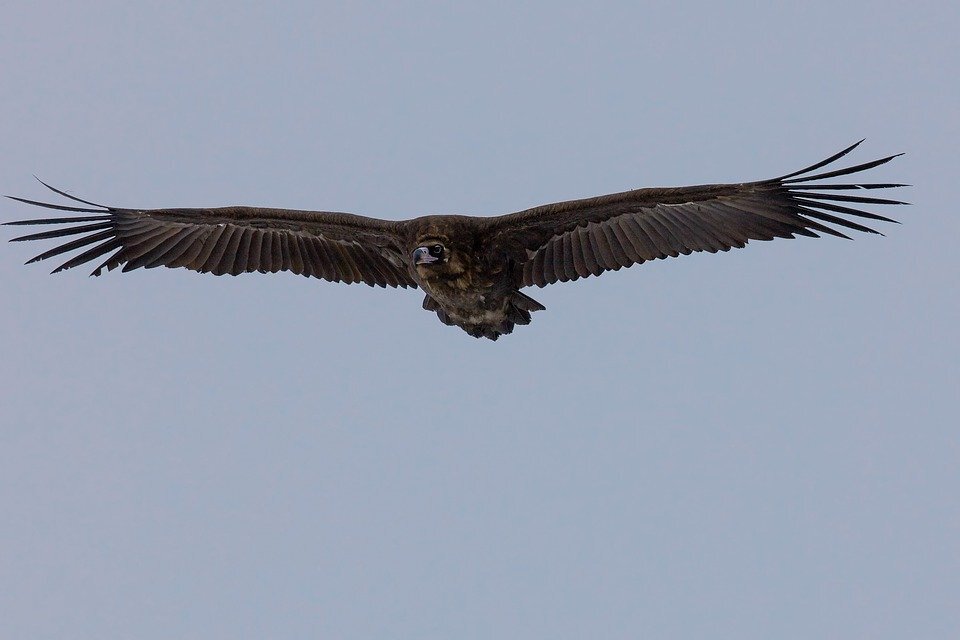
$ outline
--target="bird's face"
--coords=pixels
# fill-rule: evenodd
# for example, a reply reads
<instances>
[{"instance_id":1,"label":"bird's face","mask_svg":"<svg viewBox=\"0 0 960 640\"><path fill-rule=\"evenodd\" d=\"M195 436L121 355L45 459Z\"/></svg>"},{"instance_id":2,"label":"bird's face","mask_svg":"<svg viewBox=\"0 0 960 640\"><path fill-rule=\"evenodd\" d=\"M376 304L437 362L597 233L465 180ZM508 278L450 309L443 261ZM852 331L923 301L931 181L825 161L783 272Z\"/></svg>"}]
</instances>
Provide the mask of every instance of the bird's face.
<instances>
[{"instance_id":1,"label":"bird's face","mask_svg":"<svg viewBox=\"0 0 960 640\"><path fill-rule=\"evenodd\" d=\"M438 241L430 241L414 250L412 257L414 263L417 267L433 265L440 265L449 261L450 256L444 244Z\"/></svg>"},{"instance_id":2,"label":"bird's face","mask_svg":"<svg viewBox=\"0 0 960 640\"><path fill-rule=\"evenodd\" d=\"M412 254L412 261L423 282L437 282L460 278L468 268L468 253L462 250L447 238L426 237L417 242L417 247Z\"/></svg>"}]
</instances>

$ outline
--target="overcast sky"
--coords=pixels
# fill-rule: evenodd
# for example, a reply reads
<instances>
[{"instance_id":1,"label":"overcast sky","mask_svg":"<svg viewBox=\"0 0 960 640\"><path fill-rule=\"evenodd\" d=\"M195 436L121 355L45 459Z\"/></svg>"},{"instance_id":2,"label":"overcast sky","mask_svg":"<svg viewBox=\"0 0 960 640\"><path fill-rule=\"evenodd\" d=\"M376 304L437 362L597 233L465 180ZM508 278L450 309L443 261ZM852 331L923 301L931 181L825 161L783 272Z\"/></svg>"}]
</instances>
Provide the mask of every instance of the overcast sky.
<instances>
[{"instance_id":1,"label":"overcast sky","mask_svg":"<svg viewBox=\"0 0 960 640\"><path fill-rule=\"evenodd\" d=\"M220 277L163 269L86 278L89 268L48 276L55 264L20 265L49 245L0 245L0 638L437 638L948 638L960 633L960 480L957 213L958 141L957 4L795 3L524 3L523 9L449 3L40 2L5 2L0 41L0 193L47 199L32 174L90 200L131 207L249 204L346 211L396 219L431 213L501 214L537 204L646 186L753 180L793 172L867 136L850 162L907 152L869 177L916 185L895 194L915 204L889 212L902 221L880 236L759 243L731 253L682 257L531 292L548 309L498 342L477 341L420 309L421 293L339 285L284 274ZM0 221L34 217L37 210L7 200Z\"/></svg>"}]
</instances>

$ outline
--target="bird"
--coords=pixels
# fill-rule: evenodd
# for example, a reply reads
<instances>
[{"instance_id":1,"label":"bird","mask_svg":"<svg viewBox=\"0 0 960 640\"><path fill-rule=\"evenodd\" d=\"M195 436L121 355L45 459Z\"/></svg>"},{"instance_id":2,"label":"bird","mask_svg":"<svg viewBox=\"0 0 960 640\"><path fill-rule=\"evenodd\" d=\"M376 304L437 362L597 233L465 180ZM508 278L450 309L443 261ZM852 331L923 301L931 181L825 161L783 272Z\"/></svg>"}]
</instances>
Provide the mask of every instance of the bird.
<instances>
[{"instance_id":1,"label":"bird","mask_svg":"<svg viewBox=\"0 0 960 640\"><path fill-rule=\"evenodd\" d=\"M879 234L857 219L893 223L897 220L864 210L863 205L905 205L903 201L869 196L861 192L909 186L891 183L834 182L829 179L856 175L897 158L898 154L851 166L817 172L857 149L862 140L829 157L798 171L761 181L662 188L645 188L543 205L500 216L427 215L405 220L386 220L348 213L250 207L136 209L99 205L38 181L72 203L58 204L7 195L17 202L80 215L12 221L5 225L49 225L53 229L13 238L12 242L51 240L64 242L30 259L27 264L82 250L52 271L56 273L102 259L90 275L99 276L103 270L178 267L216 275L284 271L334 282L361 283L376 287L420 288L425 294L422 305L447 325L459 327L471 336L493 340L531 322L531 314L546 308L521 290L585 278L657 259L745 247L749 241L827 235L850 239L841 229Z\"/></svg>"}]
</instances>

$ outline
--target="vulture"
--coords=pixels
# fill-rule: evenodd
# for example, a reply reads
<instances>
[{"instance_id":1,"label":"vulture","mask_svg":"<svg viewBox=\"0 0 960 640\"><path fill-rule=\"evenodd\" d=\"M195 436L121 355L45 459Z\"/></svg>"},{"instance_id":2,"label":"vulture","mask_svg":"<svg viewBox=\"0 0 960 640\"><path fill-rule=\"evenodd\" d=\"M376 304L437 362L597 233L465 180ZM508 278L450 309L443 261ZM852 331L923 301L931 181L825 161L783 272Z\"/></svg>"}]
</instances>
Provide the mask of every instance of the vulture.
<instances>
[{"instance_id":1,"label":"vulture","mask_svg":"<svg viewBox=\"0 0 960 640\"><path fill-rule=\"evenodd\" d=\"M540 206L500 216L431 215L396 221L345 213L254 207L136 209L99 205L40 182L72 203L57 204L10 196L15 201L73 214L4 223L8 225L44 225L51 229L17 237L11 241L55 240L59 244L31 259L27 264L79 250L53 273L94 262L93 276L119 267L125 272L140 268L181 267L214 275L286 271L330 281L385 287L421 288L425 294L422 308L435 313L442 323L459 327L472 336L494 340L531 321L531 313L546 309L521 289L575 280L653 260L704 251L713 253L746 246L749 241L825 234L848 238L840 229L878 234L857 219L887 222L896 220L863 210L864 205L899 205L907 203L861 193L906 185L829 180L857 174L891 161L896 155L852 166L819 171L853 151L863 140L818 163L776 178L750 182L664 188L645 188Z\"/></svg>"}]
</instances>

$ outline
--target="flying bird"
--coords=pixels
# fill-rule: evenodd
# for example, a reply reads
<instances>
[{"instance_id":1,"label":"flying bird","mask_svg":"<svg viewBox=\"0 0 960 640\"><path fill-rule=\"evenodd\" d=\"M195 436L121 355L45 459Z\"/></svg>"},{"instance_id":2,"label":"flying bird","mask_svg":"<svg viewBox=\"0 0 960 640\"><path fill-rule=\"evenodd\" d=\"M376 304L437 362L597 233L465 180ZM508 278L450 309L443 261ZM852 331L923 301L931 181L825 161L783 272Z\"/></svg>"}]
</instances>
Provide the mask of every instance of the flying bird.
<instances>
[{"instance_id":1,"label":"flying bird","mask_svg":"<svg viewBox=\"0 0 960 640\"><path fill-rule=\"evenodd\" d=\"M286 271L330 281L385 287L420 287L424 292L423 308L436 314L443 324L458 326L472 336L495 339L531 322L531 313L546 308L520 289L575 280L655 259L744 247L749 241L825 234L847 238L837 227L868 233L878 232L854 220L897 221L859 208L865 205L901 205L901 201L846 193L906 186L892 183L835 183L822 181L860 173L891 161L896 155L849 167L816 173L854 150L863 140L830 157L799 171L761 181L666 188L647 188L545 205L501 216L429 215L408 220L392 221L345 213L250 207L139 209L105 206L81 199L43 183L54 192L84 206L51 203L8 196L22 203L85 215L14 221L6 225L52 225L54 229L17 237L11 241L48 240L78 236L34 257L27 264L82 249L52 273L102 259L90 275L121 267L124 273L138 268L181 267L213 275Z\"/></svg>"}]
</instances>

